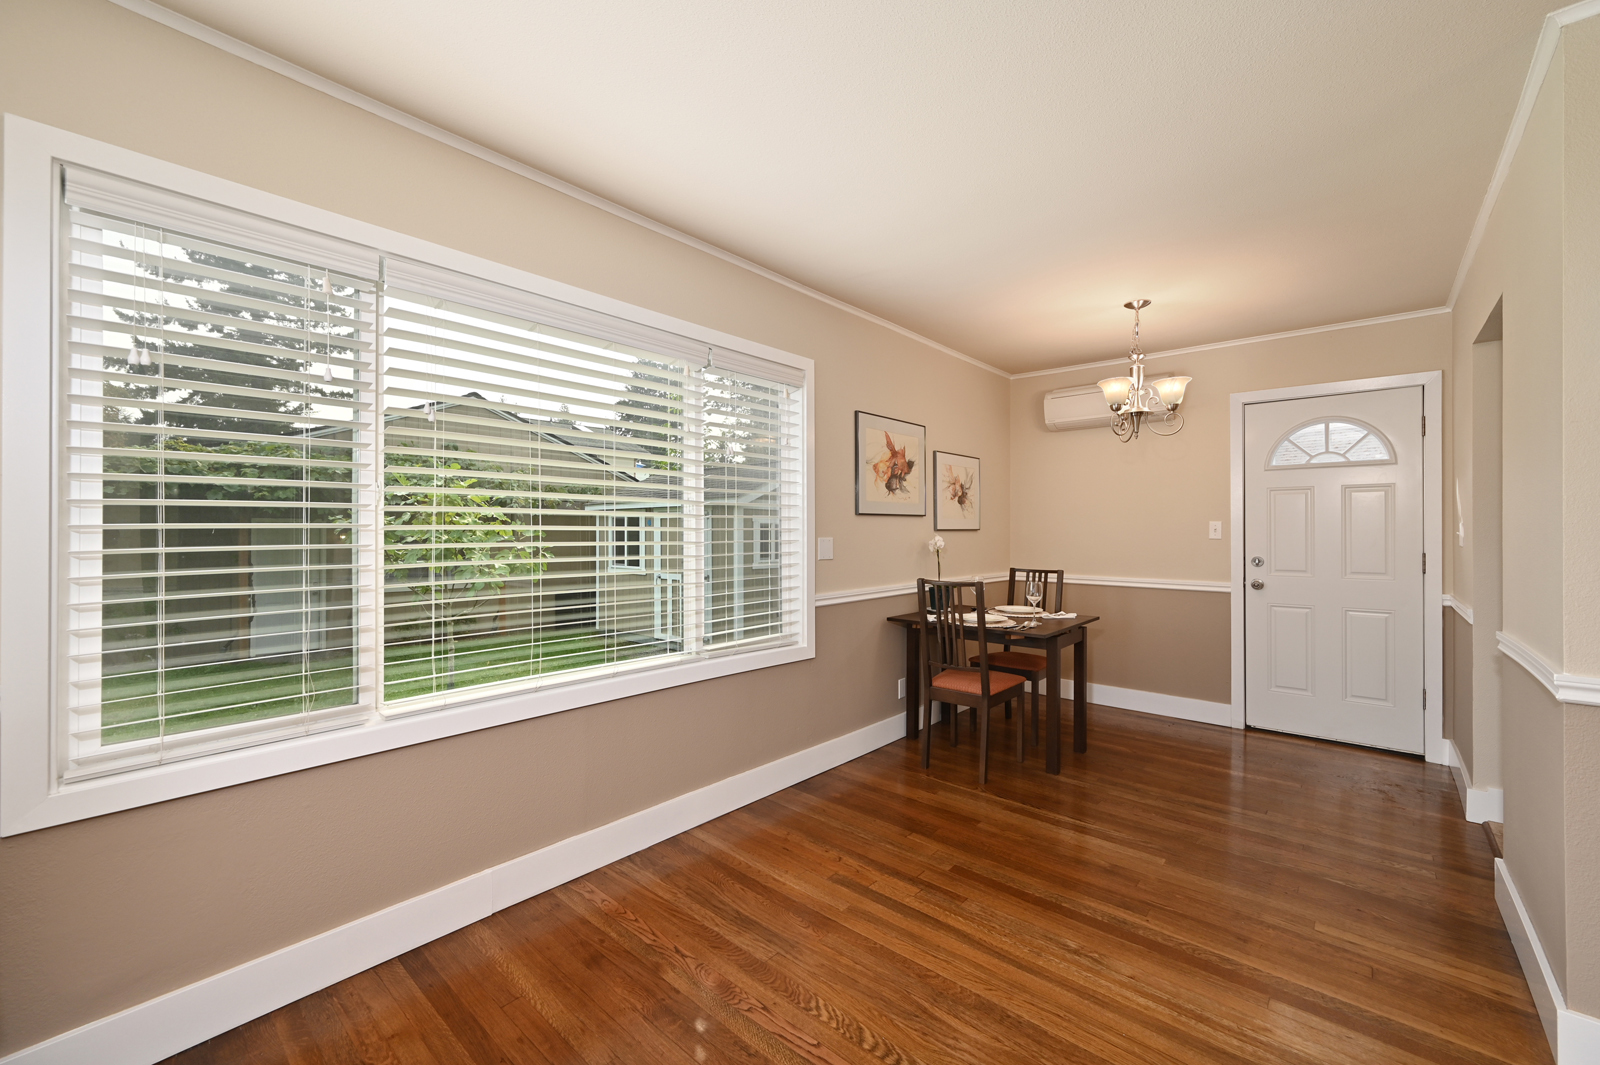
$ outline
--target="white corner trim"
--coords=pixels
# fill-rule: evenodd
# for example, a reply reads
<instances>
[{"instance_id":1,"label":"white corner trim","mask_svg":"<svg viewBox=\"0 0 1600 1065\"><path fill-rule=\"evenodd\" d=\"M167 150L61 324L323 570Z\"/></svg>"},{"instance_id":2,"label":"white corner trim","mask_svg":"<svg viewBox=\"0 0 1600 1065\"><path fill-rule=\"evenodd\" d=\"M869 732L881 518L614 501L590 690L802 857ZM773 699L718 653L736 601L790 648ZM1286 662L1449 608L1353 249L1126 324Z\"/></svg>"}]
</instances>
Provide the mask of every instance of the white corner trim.
<instances>
[{"instance_id":1,"label":"white corner trim","mask_svg":"<svg viewBox=\"0 0 1600 1065\"><path fill-rule=\"evenodd\" d=\"M1557 1065L1593 1065L1600 1062L1600 1018L1569 1009L1561 1009L1557 1015Z\"/></svg>"},{"instance_id":2,"label":"white corner trim","mask_svg":"<svg viewBox=\"0 0 1600 1065\"><path fill-rule=\"evenodd\" d=\"M1087 690L1087 702L1166 717L1227 727L1230 723L1231 706L1227 703L1219 703L1155 692L1104 685L1091 682ZM1062 698L1067 701L1074 697L1074 681L1070 678L1062 678ZM1064 708L1064 715L1070 715L1070 708Z\"/></svg>"},{"instance_id":3,"label":"white corner trim","mask_svg":"<svg viewBox=\"0 0 1600 1065\"><path fill-rule=\"evenodd\" d=\"M1536 679L1558 700L1564 703L1579 705L1600 706L1600 678L1558 672L1556 668L1538 653L1504 631L1496 633L1499 650L1522 667Z\"/></svg>"},{"instance_id":4,"label":"white corner trim","mask_svg":"<svg viewBox=\"0 0 1600 1065\"><path fill-rule=\"evenodd\" d=\"M1204 352L1257 343L1380 324L1447 313L1451 310L1447 305L1363 319L1346 321L1269 334L1234 339L1145 354L1147 360ZM1008 375L1014 380L1088 369L1127 365L1127 356L1062 366Z\"/></svg>"},{"instance_id":5,"label":"white corner trim","mask_svg":"<svg viewBox=\"0 0 1600 1065\"><path fill-rule=\"evenodd\" d=\"M1451 595L1447 593L1443 597L1443 606L1452 609L1464 620L1469 624L1473 624L1474 617L1472 608Z\"/></svg>"},{"instance_id":6,"label":"white corner trim","mask_svg":"<svg viewBox=\"0 0 1600 1065\"><path fill-rule=\"evenodd\" d=\"M1469 236L1445 308L1454 308L1486 231L1499 195L1505 183L1546 77L1564 26L1600 14L1600 0L1582 0L1546 15L1520 96L1487 189Z\"/></svg>"},{"instance_id":7,"label":"white corner trim","mask_svg":"<svg viewBox=\"0 0 1600 1065\"><path fill-rule=\"evenodd\" d=\"M1556 670L1537 653L1515 638L1502 631L1496 631L1496 637L1499 650L1535 677L1552 695L1556 694Z\"/></svg>"},{"instance_id":8,"label":"white corner trim","mask_svg":"<svg viewBox=\"0 0 1600 1065\"><path fill-rule=\"evenodd\" d=\"M1496 901L1538 1011L1557 1065L1594 1065L1600 1061L1600 1019L1568 1008L1542 943L1517 889L1504 859L1496 858L1494 863Z\"/></svg>"},{"instance_id":9,"label":"white corner trim","mask_svg":"<svg viewBox=\"0 0 1600 1065\"><path fill-rule=\"evenodd\" d=\"M0 1065L151 1065L198 1043L503 909L904 737L904 715L897 715L527 854L27 1048L0 1059Z\"/></svg>"},{"instance_id":10,"label":"white corner trim","mask_svg":"<svg viewBox=\"0 0 1600 1065\"><path fill-rule=\"evenodd\" d=\"M817 300L895 332L962 361L1007 379L1010 373L865 310L810 287L742 257L588 191L356 91L188 17L146 0L111 0L123 8L336 99L628 221L730 263Z\"/></svg>"},{"instance_id":11,"label":"white corner trim","mask_svg":"<svg viewBox=\"0 0 1600 1065\"><path fill-rule=\"evenodd\" d=\"M1445 762L1450 768L1460 796L1466 821L1480 824L1487 821L1504 822L1503 788L1474 788L1470 772L1453 740L1445 739Z\"/></svg>"}]
</instances>

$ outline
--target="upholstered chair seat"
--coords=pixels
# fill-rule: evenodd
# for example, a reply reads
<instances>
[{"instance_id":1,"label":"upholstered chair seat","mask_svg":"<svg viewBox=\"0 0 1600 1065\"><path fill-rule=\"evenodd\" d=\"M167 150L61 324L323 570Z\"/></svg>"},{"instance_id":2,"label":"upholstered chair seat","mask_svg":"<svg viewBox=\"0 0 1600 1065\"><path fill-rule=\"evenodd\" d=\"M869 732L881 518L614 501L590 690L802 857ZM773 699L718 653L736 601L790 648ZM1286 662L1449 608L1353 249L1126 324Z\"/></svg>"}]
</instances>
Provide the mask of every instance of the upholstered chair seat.
<instances>
[{"instance_id":1,"label":"upholstered chair seat","mask_svg":"<svg viewBox=\"0 0 1600 1065\"><path fill-rule=\"evenodd\" d=\"M981 695L981 673L956 669L947 669L936 675L931 682L932 688L972 695ZM991 674L990 681L991 696L997 696L1024 683L1024 677L1008 674Z\"/></svg>"}]
</instances>

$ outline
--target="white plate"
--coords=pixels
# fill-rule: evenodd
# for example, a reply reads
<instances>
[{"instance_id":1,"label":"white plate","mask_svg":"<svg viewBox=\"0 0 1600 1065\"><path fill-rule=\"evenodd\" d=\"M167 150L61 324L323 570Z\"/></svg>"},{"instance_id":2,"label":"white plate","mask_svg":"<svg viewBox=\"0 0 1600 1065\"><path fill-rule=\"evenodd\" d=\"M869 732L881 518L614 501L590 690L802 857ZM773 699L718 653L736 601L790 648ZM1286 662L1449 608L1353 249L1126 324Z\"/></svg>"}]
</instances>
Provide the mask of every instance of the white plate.
<instances>
[{"instance_id":1,"label":"white plate","mask_svg":"<svg viewBox=\"0 0 1600 1065\"><path fill-rule=\"evenodd\" d=\"M1033 616L1043 613L1043 608L1024 605L1003 605L990 608L991 612L1005 615L1026 616Z\"/></svg>"}]
</instances>

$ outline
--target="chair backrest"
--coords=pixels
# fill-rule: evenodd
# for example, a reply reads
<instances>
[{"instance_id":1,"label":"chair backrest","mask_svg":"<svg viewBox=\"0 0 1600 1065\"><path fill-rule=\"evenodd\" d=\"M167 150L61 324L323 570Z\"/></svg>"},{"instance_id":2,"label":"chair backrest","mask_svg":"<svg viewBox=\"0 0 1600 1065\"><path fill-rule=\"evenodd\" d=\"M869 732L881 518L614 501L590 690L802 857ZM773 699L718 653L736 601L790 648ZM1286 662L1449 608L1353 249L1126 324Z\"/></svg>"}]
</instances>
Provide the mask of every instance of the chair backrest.
<instances>
[{"instance_id":1,"label":"chair backrest","mask_svg":"<svg viewBox=\"0 0 1600 1065\"><path fill-rule=\"evenodd\" d=\"M1009 572L1007 595L1007 603L1011 605L1022 605L1023 601L1022 595L1029 580L1038 580L1044 583L1043 609L1059 613L1064 609L1064 570L1027 569L1012 567ZM1052 585L1054 590L1054 607L1050 606Z\"/></svg>"},{"instance_id":2,"label":"chair backrest","mask_svg":"<svg viewBox=\"0 0 1600 1065\"><path fill-rule=\"evenodd\" d=\"M988 674L984 587L982 582L932 581L918 578L918 613L925 621L924 637L921 641L922 677L925 691L934 675L944 670L979 672L982 678L981 691L988 696ZM968 640L965 617L969 613L976 613L977 637ZM979 665L970 665L968 642L976 644Z\"/></svg>"}]
</instances>

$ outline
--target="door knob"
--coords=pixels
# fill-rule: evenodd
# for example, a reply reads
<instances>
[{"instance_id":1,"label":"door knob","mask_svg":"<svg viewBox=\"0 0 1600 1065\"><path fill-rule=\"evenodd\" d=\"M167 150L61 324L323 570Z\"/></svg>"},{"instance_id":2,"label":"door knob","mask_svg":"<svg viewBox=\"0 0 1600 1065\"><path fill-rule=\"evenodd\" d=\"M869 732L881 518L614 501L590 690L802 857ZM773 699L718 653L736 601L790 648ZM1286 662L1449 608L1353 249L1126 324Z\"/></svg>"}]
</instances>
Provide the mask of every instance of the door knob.
<instances>
[{"instance_id":1,"label":"door knob","mask_svg":"<svg viewBox=\"0 0 1600 1065\"><path fill-rule=\"evenodd\" d=\"M1250 587L1255 590L1262 590L1265 586L1263 581L1259 579L1255 579L1250 582Z\"/></svg>"},{"instance_id":2,"label":"door knob","mask_svg":"<svg viewBox=\"0 0 1600 1065\"><path fill-rule=\"evenodd\" d=\"M1264 559L1260 556L1253 556L1250 561L1251 565L1258 568L1264 565Z\"/></svg>"}]
</instances>

